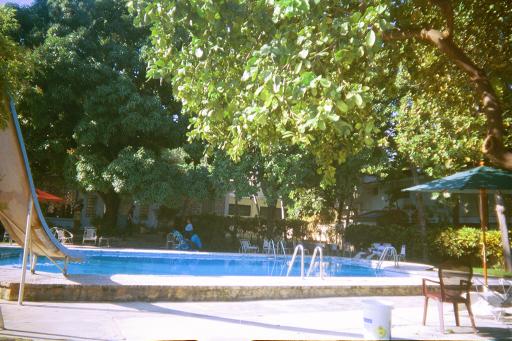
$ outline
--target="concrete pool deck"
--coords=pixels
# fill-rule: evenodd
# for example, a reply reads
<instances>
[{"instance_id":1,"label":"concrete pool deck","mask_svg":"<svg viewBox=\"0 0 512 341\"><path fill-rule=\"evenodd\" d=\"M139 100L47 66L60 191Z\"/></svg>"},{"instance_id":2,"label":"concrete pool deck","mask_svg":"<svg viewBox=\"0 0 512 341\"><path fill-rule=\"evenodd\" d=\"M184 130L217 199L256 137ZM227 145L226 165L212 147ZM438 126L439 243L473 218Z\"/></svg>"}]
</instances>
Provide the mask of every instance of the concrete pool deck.
<instances>
[{"instance_id":1,"label":"concrete pool deck","mask_svg":"<svg viewBox=\"0 0 512 341\"><path fill-rule=\"evenodd\" d=\"M421 264L401 263L397 270L391 262L383 265L391 272L401 272L401 277L328 277L323 280L317 277L301 279L297 277L165 276L123 275L104 276L92 275L70 275L66 277L59 273L28 272L24 306L16 305L21 272L19 268L0 266L0 339L75 340L153 340L161 339L220 340L286 339L291 340L343 340L363 338L362 300L368 297L390 301L394 306L392 317L392 335L394 339L468 340L512 339L510 320L496 322L487 310L482 315L473 303L478 333L473 333L466 310L461 312L461 327L456 327L451 306L446 304L444 314L446 333L441 333L438 328L438 311L435 303L430 303L427 326L422 326L423 300L421 293L421 278L437 278L436 272Z\"/></svg>"},{"instance_id":2,"label":"concrete pool deck","mask_svg":"<svg viewBox=\"0 0 512 341\"><path fill-rule=\"evenodd\" d=\"M151 302L86 303L28 302L21 307L14 302L0 301L0 314L3 318L4 330L0 329L0 339L73 340L224 340L348 340L363 338L362 297L327 298L290 300L270 300L235 302ZM460 327L456 327L450 304L444 305L445 334L439 331L436 304L430 303L426 327L421 325L424 298L420 296L374 297L393 303L391 335L393 339L414 340L511 340L512 336L510 321L495 321L492 317L476 315L477 333L473 333L466 310L460 312Z\"/></svg>"}]
</instances>

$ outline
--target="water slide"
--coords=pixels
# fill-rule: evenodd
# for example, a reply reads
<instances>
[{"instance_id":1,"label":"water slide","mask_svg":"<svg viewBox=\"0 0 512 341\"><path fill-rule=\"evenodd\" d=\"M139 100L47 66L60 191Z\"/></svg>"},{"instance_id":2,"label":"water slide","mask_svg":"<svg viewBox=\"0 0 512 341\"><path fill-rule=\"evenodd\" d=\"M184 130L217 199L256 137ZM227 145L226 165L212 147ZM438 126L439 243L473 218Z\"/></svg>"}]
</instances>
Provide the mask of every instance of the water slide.
<instances>
[{"instance_id":1,"label":"water slide","mask_svg":"<svg viewBox=\"0 0 512 341\"><path fill-rule=\"evenodd\" d=\"M68 249L57 240L49 228L42 213L38 200L18 119L14 104L11 98L10 105L10 112L7 122L7 127L0 129L0 220L12 239L17 242L20 246L24 247L27 241L28 250L35 256L47 256L51 261L64 260L66 265L69 260L79 260L83 258L78 251ZM31 233L27 236L27 227L29 218ZM65 266L61 271L66 272Z\"/></svg>"}]
</instances>

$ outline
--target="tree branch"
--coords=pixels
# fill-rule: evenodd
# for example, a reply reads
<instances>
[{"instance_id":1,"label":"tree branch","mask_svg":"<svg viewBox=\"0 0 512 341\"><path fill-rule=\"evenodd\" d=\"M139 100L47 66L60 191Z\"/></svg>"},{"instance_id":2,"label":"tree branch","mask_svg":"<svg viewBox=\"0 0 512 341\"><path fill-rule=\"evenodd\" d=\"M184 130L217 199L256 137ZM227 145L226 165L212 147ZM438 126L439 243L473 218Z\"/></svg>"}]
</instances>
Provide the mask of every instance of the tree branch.
<instances>
[{"instance_id":1,"label":"tree branch","mask_svg":"<svg viewBox=\"0 0 512 341\"><path fill-rule=\"evenodd\" d=\"M449 0L431 0L431 2L439 6L447 22L447 30L443 32L433 29L409 30L406 31L394 30L383 33L383 41L403 40L413 38L427 42L433 45L443 53L463 71L469 76L470 81L474 84L476 91L480 98L481 102L481 108L486 117L488 129L487 135L482 147L482 152L495 164L500 167L512 170L512 152L506 150L503 142L504 130L501 106L488 77L465 53L460 47L455 44L452 38L453 32L453 9Z\"/></svg>"},{"instance_id":2,"label":"tree branch","mask_svg":"<svg viewBox=\"0 0 512 341\"><path fill-rule=\"evenodd\" d=\"M411 30L406 30L402 31L402 30L397 29L395 30L391 30L383 32L383 39L385 42L388 41L395 41L404 40L408 39L415 38L421 39L421 34L422 30L421 29Z\"/></svg>"},{"instance_id":3,"label":"tree branch","mask_svg":"<svg viewBox=\"0 0 512 341\"><path fill-rule=\"evenodd\" d=\"M444 18L445 18L447 27L443 34L444 38L449 38L453 37L454 31L454 13L452 4L450 0L431 0L431 2L439 7Z\"/></svg>"}]
</instances>

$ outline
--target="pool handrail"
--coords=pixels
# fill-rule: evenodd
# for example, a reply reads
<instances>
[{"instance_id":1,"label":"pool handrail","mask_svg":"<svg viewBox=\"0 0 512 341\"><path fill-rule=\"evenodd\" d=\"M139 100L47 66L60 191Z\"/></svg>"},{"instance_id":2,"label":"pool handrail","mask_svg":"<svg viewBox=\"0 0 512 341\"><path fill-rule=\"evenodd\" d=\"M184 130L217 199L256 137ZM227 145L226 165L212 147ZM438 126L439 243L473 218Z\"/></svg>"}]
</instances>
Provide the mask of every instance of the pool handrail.
<instances>
[{"instance_id":1,"label":"pool handrail","mask_svg":"<svg viewBox=\"0 0 512 341\"><path fill-rule=\"evenodd\" d=\"M299 244L295 247L293 255L289 264L289 265L286 277L287 276L288 277L290 273L296 258L297 254L300 249L301 253L301 277L303 280L304 276L304 248L302 244Z\"/></svg>"},{"instance_id":2,"label":"pool handrail","mask_svg":"<svg viewBox=\"0 0 512 341\"><path fill-rule=\"evenodd\" d=\"M388 246L384 248L376 266L376 270L380 270L384 261L388 255L388 254L392 256L395 264L394 266L396 267L400 266L398 264L398 255L395 248L392 246Z\"/></svg>"},{"instance_id":3,"label":"pool handrail","mask_svg":"<svg viewBox=\"0 0 512 341\"><path fill-rule=\"evenodd\" d=\"M320 260L319 264L319 268L320 274L321 279L324 279L323 264L323 251L321 246L316 246L314 250L310 264L306 277L310 277L309 276L314 267L315 262L317 253L319 253Z\"/></svg>"}]
</instances>

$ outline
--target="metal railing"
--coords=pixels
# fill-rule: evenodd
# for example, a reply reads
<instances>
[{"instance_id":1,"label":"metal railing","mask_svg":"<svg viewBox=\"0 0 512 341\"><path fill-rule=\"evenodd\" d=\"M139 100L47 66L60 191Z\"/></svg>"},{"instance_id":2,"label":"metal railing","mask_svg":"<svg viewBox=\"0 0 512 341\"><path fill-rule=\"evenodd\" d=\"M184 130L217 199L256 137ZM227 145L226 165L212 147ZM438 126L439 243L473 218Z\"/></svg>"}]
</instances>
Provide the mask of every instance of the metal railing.
<instances>
[{"instance_id":1,"label":"metal railing","mask_svg":"<svg viewBox=\"0 0 512 341\"><path fill-rule=\"evenodd\" d=\"M319 253L320 260L319 262L319 266L320 276L322 280L324 278L323 263L323 251L321 246L316 246L313 253L311 261L306 277L310 277L309 276L314 267L317 253Z\"/></svg>"},{"instance_id":2,"label":"metal railing","mask_svg":"<svg viewBox=\"0 0 512 341\"><path fill-rule=\"evenodd\" d=\"M284 244L284 240L282 239L278 242L277 247L277 251L279 254L279 250L281 247L281 250L284 256L286 256L286 249Z\"/></svg>"},{"instance_id":3,"label":"metal railing","mask_svg":"<svg viewBox=\"0 0 512 341\"><path fill-rule=\"evenodd\" d=\"M377 270L381 269L383 263L386 259L386 257L392 256L395 264L396 265L393 266L398 267L398 255L395 248L391 246L386 246L383 250L377 264L376 269Z\"/></svg>"},{"instance_id":4,"label":"metal railing","mask_svg":"<svg viewBox=\"0 0 512 341\"><path fill-rule=\"evenodd\" d=\"M304 278L304 249L303 245L300 244L295 247L293 255L288 268L287 275L285 276L289 276L290 273L296 258L297 254L300 249L301 253L301 278Z\"/></svg>"}]
</instances>

